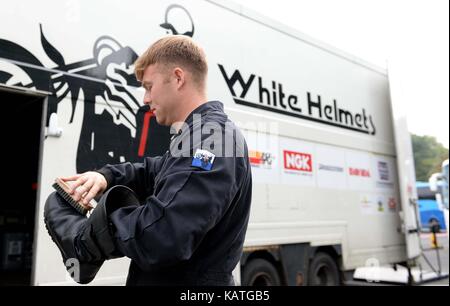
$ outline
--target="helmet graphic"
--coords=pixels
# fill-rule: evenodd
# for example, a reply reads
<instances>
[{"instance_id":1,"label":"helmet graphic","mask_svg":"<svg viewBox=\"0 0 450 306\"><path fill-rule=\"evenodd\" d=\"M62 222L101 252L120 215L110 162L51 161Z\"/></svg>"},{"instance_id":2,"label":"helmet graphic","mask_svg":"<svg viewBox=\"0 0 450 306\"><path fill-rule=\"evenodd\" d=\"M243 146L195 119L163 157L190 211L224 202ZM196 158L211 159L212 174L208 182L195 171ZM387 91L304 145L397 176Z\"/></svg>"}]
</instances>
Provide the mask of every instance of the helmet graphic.
<instances>
[{"instance_id":1,"label":"helmet graphic","mask_svg":"<svg viewBox=\"0 0 450 306\"><path fill-rule=\"evenodd\" d=\"M165 19L164 23L160 24L161 27L165 29L169 32L170 30L172 35L177 35L179 34L191 37L193 37L194 33L194 25L193 20L189 12L183 7L177 4L173 4L168 7L165 14Z\"/></svg>"}]
</instances>

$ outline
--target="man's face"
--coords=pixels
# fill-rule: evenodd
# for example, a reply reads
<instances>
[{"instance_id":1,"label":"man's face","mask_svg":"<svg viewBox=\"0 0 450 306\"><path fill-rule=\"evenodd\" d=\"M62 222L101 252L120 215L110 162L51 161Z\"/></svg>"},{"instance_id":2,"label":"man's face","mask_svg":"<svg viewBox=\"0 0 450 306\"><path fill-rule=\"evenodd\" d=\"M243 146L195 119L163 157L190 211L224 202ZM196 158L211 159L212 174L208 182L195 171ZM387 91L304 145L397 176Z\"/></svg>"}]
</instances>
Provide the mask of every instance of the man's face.
<instances>
[{"instance_id":1,"label":"man's face","mask_svg":"<svg viewBox=\"0 0 450 306\"><path fill-rule=\"evenodd\" d=\"M166 71L157 64L149 66L144 70L142 81L142 84L145 90L144 104L149 105L155 116L158 123L165 126L169 126L174 123L174 119L178 111L177 94L175 78L171 76L171 72L168 68Z\"/></svg>"}]
</instances>

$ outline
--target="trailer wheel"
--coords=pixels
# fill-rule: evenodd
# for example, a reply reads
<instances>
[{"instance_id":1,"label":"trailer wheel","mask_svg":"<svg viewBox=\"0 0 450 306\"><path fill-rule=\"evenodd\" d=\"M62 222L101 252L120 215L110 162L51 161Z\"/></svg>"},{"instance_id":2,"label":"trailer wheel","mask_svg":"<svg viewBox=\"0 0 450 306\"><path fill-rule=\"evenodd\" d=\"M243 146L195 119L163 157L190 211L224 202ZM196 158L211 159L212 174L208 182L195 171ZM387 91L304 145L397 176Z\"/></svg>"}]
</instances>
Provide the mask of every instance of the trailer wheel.
<instances>
[{"instance_id":1,"label":"trailer wheel","mask_svg":"<svg viewBox=\"0 0 450 306\"><path fill-rule=\"evenodd\" d=\"M280 286L280 278L276 269L270 262L264 259L257 258L252 260L247 264L245 265L242 277L242 281L244 286Z\"/></svg>"},{"instance_id":2,"label":"trailer wheel","mask_svg":"<svg viewBox=\"0 0 450 306\"><path fill-rule=\"evenodd\" d=\"M314 286L336 286L340 284L339 271L335 261L331 256L326 253L319 252L314 257L310 264L308 276L308 284Z\"/></svg>"}]
</instances>

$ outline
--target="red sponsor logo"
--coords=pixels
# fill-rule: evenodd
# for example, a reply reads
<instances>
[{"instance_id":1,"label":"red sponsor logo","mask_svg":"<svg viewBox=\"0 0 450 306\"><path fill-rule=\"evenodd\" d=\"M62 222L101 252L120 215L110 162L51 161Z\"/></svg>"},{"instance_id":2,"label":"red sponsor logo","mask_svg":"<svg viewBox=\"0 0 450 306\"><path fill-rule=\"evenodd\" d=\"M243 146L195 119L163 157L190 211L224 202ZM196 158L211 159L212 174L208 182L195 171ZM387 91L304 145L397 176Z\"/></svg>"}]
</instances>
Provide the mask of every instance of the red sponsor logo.
<instances>
[{"instance_id":1,"label":"red sponsor logo","mask_svg":"<svg viewBox=\"0 0 450 306\"><path fill-rule=\"evenodd\" d=\"M249 151L249 158L251 165L256 166L267 166L267 167L271 166L274 158L272 154L267 152L253 151Z\"/></svg>"},{"instance_id":2,"label":"red sponsor logo","mask_svg":"<svg viewBox=\"0 0 450 306\"><path fill-rule=\"evenodd\" d=\"M365 169L358 168L354 168L350 167L349 170L349 174L352 176L367 177L371 177L370 172L369 170Z\"/></svg>"},{"instance_id":3,"label":"red sponsor logo","mask_svg":"<svg viewBox=\"0 0 450 306\"><path fill-rule=\"evenodd\" d=\"M283 151L284 153L284 168L288 170L301 171L308 172L312 172L312 156L309 154L297 152L289 151Z\"/></svg>"},{"instance_id":4,"label":"red sponsor logo","mask_svg":"<svg viewBox=\"0 0 450 306\"><path fill-rule=\"evenodd\" d=\"M396 209L397 203L395 198L389 198L388 205L389 209L394 210Z\"/></svg>"}]
</instances>

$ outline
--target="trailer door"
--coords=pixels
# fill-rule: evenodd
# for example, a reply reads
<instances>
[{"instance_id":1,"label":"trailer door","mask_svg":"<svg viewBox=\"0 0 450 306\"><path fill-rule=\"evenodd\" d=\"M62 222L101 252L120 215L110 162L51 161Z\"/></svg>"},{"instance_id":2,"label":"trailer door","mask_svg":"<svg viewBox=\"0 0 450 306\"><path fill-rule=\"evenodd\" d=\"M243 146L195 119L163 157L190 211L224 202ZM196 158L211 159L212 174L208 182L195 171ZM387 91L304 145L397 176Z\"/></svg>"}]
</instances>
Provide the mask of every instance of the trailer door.
<instances>
[{"instance_id":1,"label":"trailer door","mask_svg":"<svg viewBox=\"0 0 450 306\"><path fill-rule=\"evenodd\" d=\"M5 184L2 189L12 196L0 202L0 285L28 285L32 283L33 262L36 239L36 214L38 204L40 181L40 170L41 152L43 141L43 134L45 106L47 93L0 84L0 100L4 114L10 118L10 124L3 130L4 140L3 151L4 155L3 162L9 165L13 165L14 171L5 172Z\"/></svg>"},{"instance_id":2,"label":"trailer door","mask_svg":"<svg viewBox=\"0 0 450 306\"><path fill-rule=\"evenodd\" d=\"M401 203L401 208L402 230L405 234L407 255L410 260L416 258L421 255L419 223L417 204L417 192L415 186L415 174L414 161L410 133L408 129L406 117L407 103L402 94L402 87L401 80L396 73L397 66L390 65L388 74L389 82L394 131L400 191Z\"/></svg>"}]
</instances>

